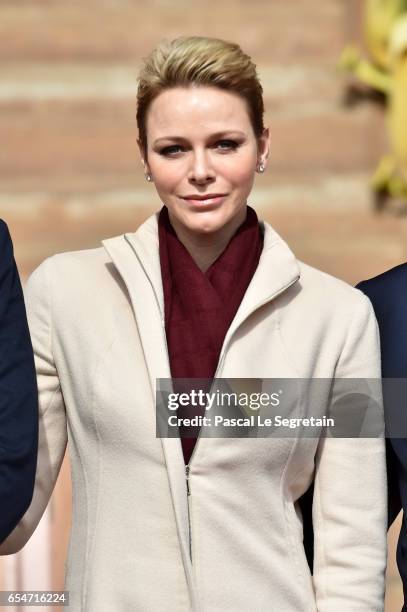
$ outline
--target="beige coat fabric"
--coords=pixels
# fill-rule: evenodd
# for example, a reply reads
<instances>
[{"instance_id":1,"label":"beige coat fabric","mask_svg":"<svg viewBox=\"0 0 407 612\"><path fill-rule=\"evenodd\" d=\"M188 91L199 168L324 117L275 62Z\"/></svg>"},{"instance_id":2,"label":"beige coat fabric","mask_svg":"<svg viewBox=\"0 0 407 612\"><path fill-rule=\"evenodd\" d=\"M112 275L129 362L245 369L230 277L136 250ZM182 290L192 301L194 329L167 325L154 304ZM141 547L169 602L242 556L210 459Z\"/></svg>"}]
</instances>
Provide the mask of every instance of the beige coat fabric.
<instances>
[{"instance_id":1,"label":"beige coat fabric","mask_svg":"<svg viewBox=\"0 0 407 612\"><path fill-rule=\"evenodd\" d=\"M383 612L386 553L386 485L384 439L284 438L279 439L199 438L190 466L191 494L188 498L180 440L155 438L155 378L170 377L164 322L164 309L158 246L157 213L142 224L136 232L105 240L101 248L60 254L47 259L32 273L26 288L26 301L38 376L40 401L39 452L35 489L32 503L22 520L0 548L0 554L11 554L23 547L35 529L49 501L68 444L73 486L73 517L66 571L66 588L70 593L70 610L92 612L344 612ZM378 378L380 374L379 345L376 321L369 300L358 290L297 260L284 241L263 221L264 246L259 265L223 343L217 377L272 378L345 377ZM315 534L315 573L311 578L302 543L302 522L296 501L313 479L315 460L315 489L313 515Z\"/></svg>"}]
</instances>

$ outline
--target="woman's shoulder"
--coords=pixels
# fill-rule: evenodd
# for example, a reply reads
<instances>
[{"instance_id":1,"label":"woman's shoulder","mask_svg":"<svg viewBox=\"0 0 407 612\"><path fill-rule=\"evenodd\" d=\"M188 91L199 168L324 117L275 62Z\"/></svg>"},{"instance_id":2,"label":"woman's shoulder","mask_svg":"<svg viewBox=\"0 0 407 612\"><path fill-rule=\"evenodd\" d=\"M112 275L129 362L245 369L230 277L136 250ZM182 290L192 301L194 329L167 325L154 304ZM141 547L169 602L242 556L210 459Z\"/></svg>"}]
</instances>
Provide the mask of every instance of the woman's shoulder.
<instances>
[{"instance_id":1,"label":"woman's shoulder","mask_svg":"<svg viewBox=\"0 0 407 612\"><path fill-rule=\"evenodd\" d=\"M115 272L111 265L111 261L104 247L98 247L89 249L61 252L46 258L32 273L28 279L25 292L28 299L42 296L45 300L47 295L51 301L64 307L71 305L79 300L83 306L86 302L93 303L97 297L105 296L112 290L112 276Z\"/></svg>"},{"instance_id":2,"label":"woman's shoulder","mask_svg":"<svg viewBox=\"0 0 407 612\"><path fill-rule=\"evenodd\" d=\"M61 266L94 265L101 265L109 259L105 249L101 246L98 247L85 249L60 252L49 257L48 259L52 261L52 265L57 267Z\"/></svg>"},{"instance_id":3,"label":"woman's shoulder","mask_svg":"<svg viewBox=\"0 0 407 612\"><path fill-rule=\"evenodd\" d=\"M370 302L363 292L341 279L301 261L298 261L300 269L300 279L301 293L305 302L312 306L313 311L317 310L320 317L325 314L329 319L333 316L336 318L353 318L357 313L367 317L372 309Z\"/></svg>"},{"instance_id":4,"label":"woman's shoulder","mask_svg":"<svg viewBox=\"0 0 407 612\"><path fill-rule=\"evenodd\" d=\"M278 262L275 257L269 259L268 263L271 274L275 268L276 262L286 266L288 261L292 267L293 262L297 268L299 275L299 284L295 283L291 288L290 293L295 292L296 295L301 295L303 299L313 301L318 300L322 308L323 303L329 307L336 303L363 303L367 300L362 292L345 281L330 274L314 267L303 261L299 260L284 239L267 222L262 222L265 232L265 244L271 252L271 248L280 247L279 251L284 253L284 258L280 258Z\"/></svg>"},{"instance_id":5,"label":"woman's shoulder","mask_svg":"<svg viewBox=\"0 0 407 612\"><path fill-rule=\"evenodd\" d=\"M97 334L102 326L106 331L119 314L124 316L132 310L121 278L104 247L58 253L44 260L29 277L25 287L25 296L31 329L37 329L40 321L52 321L52 329L58 329L60 338L74 329L81 330L77 333L88 333L92 328Z\"/></svg>"},{"instance_id":6,"label":"woman's shoulder","mask_svg":"<svg viewBox=\"0 0 407 612\"><path fill-rule=\"evenodd\" d=\"M97 247L88 249L60 252L48 257L32 272L31 277L48 276L48 281L57 284L62 283L77 282L84 278L95 279L95 273L104 271L106 264L110 261L108 255L103 247Z\"/></svg>"}]
</instances>

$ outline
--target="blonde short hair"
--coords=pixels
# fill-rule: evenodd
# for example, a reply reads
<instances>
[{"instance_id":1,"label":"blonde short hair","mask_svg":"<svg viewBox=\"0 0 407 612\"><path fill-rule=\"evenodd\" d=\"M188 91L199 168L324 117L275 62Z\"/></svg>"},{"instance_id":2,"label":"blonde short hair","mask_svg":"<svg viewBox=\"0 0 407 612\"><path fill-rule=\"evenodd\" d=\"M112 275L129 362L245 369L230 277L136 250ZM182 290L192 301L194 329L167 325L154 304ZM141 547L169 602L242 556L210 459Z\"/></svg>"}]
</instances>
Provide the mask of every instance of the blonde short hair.
<instances>
[{"instance_id":1,"label":"blonde short hair","mask_svg":"<svg viewBox=\"0 0 407 612\"><path fill-rule=\"evenodd\" d=\"M238 94L246 101L251 123L256 137L260 137L264 130L263 117L264 112L263 91L256 71L256 67L249 56L244 53L238 44L214 38L193 36L177 38L169 42L165 40L158 45L148 57L144 59L144 64L139 74L137 98L137 122L140 140L143 150L147 155L147 144L146 121L148 109L152 101L164 90L178 86L200 85L213 86Z\"/></svg>"}]
</instances>

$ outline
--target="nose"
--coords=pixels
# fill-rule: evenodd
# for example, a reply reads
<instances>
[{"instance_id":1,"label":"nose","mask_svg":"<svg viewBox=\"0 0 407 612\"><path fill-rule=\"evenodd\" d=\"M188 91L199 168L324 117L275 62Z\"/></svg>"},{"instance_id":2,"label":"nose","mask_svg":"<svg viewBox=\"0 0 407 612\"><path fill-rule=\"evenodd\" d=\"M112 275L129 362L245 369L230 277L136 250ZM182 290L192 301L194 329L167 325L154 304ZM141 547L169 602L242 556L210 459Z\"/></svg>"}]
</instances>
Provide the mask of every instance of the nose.
<instances>
[{"instance_id":1,"label":"nose","mask_svg":"<svg viewBox=\"0 0 407 612\"><path fill-rule=\"evenodd\" d=\"M194 153L189 171L188 177L190 181L195 184L205 184L211 182L215 179L215 174L214 169L211 162L210 157L205 151L198 151Z\"/></svg>"}]
</instances>

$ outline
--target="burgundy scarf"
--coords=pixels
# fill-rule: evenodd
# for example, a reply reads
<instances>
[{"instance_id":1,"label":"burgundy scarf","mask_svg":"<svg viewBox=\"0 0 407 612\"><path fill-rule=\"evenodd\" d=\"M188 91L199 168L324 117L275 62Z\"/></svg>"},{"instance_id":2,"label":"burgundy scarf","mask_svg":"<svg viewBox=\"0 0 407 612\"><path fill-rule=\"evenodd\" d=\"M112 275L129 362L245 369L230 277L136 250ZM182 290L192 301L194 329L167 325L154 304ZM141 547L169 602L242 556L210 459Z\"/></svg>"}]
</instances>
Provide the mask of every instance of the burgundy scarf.
<instances>
[{"instance_id":1,"label":"burgundy scarf","mask_svg":"<svg viewBox=\"0 0 407 612\"><path fill-rule=\"evenodd\" d=\"M212 379L216 371L220 353L226 333L237 311L258 264L263 245L263 240L256 213L251 207L247 207L247 216L222 253L208 269L205 273L201 271L187 250L177 237L169 218L167 206L163 206L158 218L159 249L165 308L165 323L171 373L172 378L197 378ZM188 463L197 438L181 438L185 463ZM201 409L188 407L187 414L178 410L178 416L191 416L204 413Z\"/></svg>"}]
</instances>

